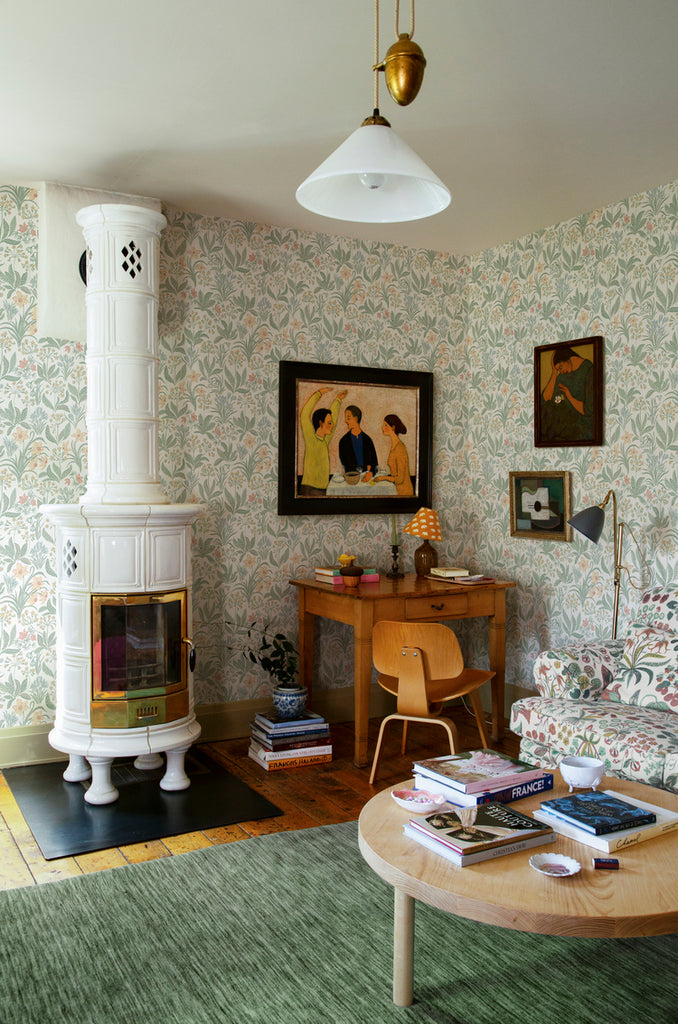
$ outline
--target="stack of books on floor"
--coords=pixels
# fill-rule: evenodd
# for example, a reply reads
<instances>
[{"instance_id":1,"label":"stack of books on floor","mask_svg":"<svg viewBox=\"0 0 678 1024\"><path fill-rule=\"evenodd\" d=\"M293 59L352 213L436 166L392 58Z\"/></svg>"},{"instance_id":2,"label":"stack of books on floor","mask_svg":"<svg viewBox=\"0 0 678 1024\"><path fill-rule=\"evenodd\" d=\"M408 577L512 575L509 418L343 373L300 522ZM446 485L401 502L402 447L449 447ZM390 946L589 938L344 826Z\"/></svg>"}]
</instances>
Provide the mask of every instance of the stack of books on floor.
<instances>
[{"instance_id":1,"label":"stack of books on floor","mask_svg":"<svg viewBox=\"0 0 678 1024\"><path fill-rule=\"evenodd\" d=\"M332 748L329 725L321 715L307 710L298 719L288 720L279 719L273 711L269 713L257 713L251 725L251 740L248 754L253 760L267 771L273 771L315 764L326 763L332 761Z\"/></svg>"},{"instance_id":2,"label":"stack of books on floor","mask_svg":"<svg viewBox=\"0 0 678 1024\"><path fill-rule=\"evenodd\" d=\"M339 567L315 567L315 580L335 586L344 586L344 581ZM372 566L363 567L363 573L360 579L360 584L378 582L380 577L376 567Z\"/></svg>"},{"instance_id":3,"label":"stack of books on floor","mask_svg":"<svg viewBox=\"0 0 678 1024\"><path fill-rule=\"evenodd\" d=\"M444 796L448 802L460 807L471 807L490 802L507 803L538 793L545 792L553 788L553 774L541 768L529 765L505 754L487 749L480 749L413 762L415 788Z\"/></svg>"},{"instance_id":4,"label":"stack of books on floor","mask_svg":"<svg viewBox=\"0 0 678 1024\"><path fill-rule=\"evenodd\" d=\"M534 812L535 818L550 825L557 832L584 844L607 853L612 853L644 841L678 829L678 813L608 790L574 794L542 802L540 809Z\"/></svg>"}]
</instances>

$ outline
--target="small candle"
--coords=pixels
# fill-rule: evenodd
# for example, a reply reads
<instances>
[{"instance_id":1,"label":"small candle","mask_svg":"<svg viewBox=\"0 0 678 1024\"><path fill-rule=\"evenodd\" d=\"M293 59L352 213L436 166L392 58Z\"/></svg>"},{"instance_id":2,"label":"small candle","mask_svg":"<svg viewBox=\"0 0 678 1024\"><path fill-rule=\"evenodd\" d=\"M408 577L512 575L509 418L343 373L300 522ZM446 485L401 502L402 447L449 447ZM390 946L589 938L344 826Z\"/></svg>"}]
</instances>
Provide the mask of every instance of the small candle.
<instances>
[{"instance_id":1,"label":"small candle","mask_svg":"<svg viewBox=\"0 0 678 1024\"><path fill-rule=\"evenodd\" d=\"M396 546L398 542L397 538L396 523L396 519L394 513L391 517L392 525L392 546Z\"/></svg>"}]
</instances>

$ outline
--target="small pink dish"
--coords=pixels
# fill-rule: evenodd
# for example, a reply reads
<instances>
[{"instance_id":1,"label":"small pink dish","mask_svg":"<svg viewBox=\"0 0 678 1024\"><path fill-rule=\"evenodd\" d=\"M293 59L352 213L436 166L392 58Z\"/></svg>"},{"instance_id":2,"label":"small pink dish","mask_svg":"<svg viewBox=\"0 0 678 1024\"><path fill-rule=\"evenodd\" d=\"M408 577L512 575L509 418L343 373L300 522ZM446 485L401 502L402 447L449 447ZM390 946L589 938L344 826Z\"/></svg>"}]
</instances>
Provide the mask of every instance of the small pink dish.
<instances>
[{"instance_id":1,"label":"small pink dish","mask_svg":"<svg viewBox=\"0 0 678 1024\"><path fill-rule=\"evenodd\" d=\"M440 794L432 794L422 790L401 789L392 791L391 795L397 804L402 808L414 814L427 814L432 813L445 803L445 797Z\"/></svg>"},{"instance_id":2,"label":"small pink dish","mask_svg":"<svg viewBox=\"0 0 678 1024\"><path fill-rule=\"evenodd\" d=\"M563 877L573 875L580 871L581 867L580 863L572 858L562 855L546 853L533 855L529 860L530 867L543 874L556 877Z\"/></svg>"}]
</instances>

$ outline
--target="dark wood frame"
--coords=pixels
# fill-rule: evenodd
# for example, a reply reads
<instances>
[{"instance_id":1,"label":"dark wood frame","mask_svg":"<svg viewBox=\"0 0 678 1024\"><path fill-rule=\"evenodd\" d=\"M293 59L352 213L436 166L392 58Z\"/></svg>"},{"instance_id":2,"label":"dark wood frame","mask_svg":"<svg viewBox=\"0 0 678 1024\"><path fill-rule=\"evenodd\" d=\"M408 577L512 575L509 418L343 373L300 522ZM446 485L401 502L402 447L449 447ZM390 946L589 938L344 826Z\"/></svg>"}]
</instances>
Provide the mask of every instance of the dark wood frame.
<instances>
[{"instance_id":1,"label":"dark wood frame","mask_svg":"<svg viewBox=\"0 0 678 1024\"><path fill-rule=\"evenodd\" d=\"M547 471L535 472L509 472L510 502L510 536L530 539L560 541L571 541L572 535L571 527L566 524L571 515L571 476L569 472ZM557 481L561 482L563 498L563 512L561 528L546 525L540 526L538 522L526 529L519 524L518 507L518 493L522 483L528 481L536 486L546 486L550 493L549 481Z\"/></svg>"},{"instance_id":2,"label":"dark wood frame","mask_svg":"<svg viewBox=\"0 0 678 1024\"><path fill-rule=\"evenodd\" d=\"M600 335L536 347L534 352L534 447L563 447L596 446L603 445L603 339ZM549 379L544 368L546 361L550 361L552 352L570 347L577 354L578 347L593 362L593 397L592 424L590 435L582 439L565 435L546 437L541 397Z\"/></svg>"},{"instance_id":3,"label":"dark wood frame","mask_svg":"<svg viewBox=\"0 0 678 1024\"><path fill-rule=\"evenodd\" d=\"M279 438L278 515L301 515L384 514L414 513L423 506L430 507L432 498L433 373L421 371L388 370L329 364L281 361L279 365ZM298 384L309 381L340 388L353 385L415 390L418 410L416 467L414 496L346 497L302 497L298 496L297 456ZM398 409L397 397L394 397L393 413Z\"/></svg>"}]
</instances>

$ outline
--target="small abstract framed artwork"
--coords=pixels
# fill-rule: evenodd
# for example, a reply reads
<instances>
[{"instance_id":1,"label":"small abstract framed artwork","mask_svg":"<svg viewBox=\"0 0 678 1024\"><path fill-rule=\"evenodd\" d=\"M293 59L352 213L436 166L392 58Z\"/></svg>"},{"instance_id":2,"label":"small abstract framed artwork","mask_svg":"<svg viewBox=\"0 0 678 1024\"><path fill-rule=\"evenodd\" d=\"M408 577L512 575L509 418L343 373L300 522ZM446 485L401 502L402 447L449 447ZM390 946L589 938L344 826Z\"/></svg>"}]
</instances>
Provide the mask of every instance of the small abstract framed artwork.
<instances>
[{"instance_id":1,"label":"small abstract framed artwork","mask_svg":"<svg viewBox=\"0 0 678 1024\"><path fill-rule=\"evenodd\" d=\"M532 539L545 540L570 541L572 534L567 522L571 515L571 481L569 472L510 472L510 536Z\"/></svg>"},{"instance_id":2,"label":"small abstract framed artwork","mask_svg":"<svg viewBox=\"0 0 678 1024\"><path fill-rule=\"evenodd\" d=\"M534 352L534 447L566 447L603 445L603 337L597 336L536 347Z\"/></svg>"},{"instance_id":3,"label":"small abstract framed artwork","mask_svg":"<svg viewBox=\"0 0 678 1024\"><path fill-rule=\"evenodd\" d=\"M279 365L279 454L278 515L321 515L403 513L412 514L431 503L432 475L433 374L427 372L282 361Z\"/></svg>"}]
</instances>

